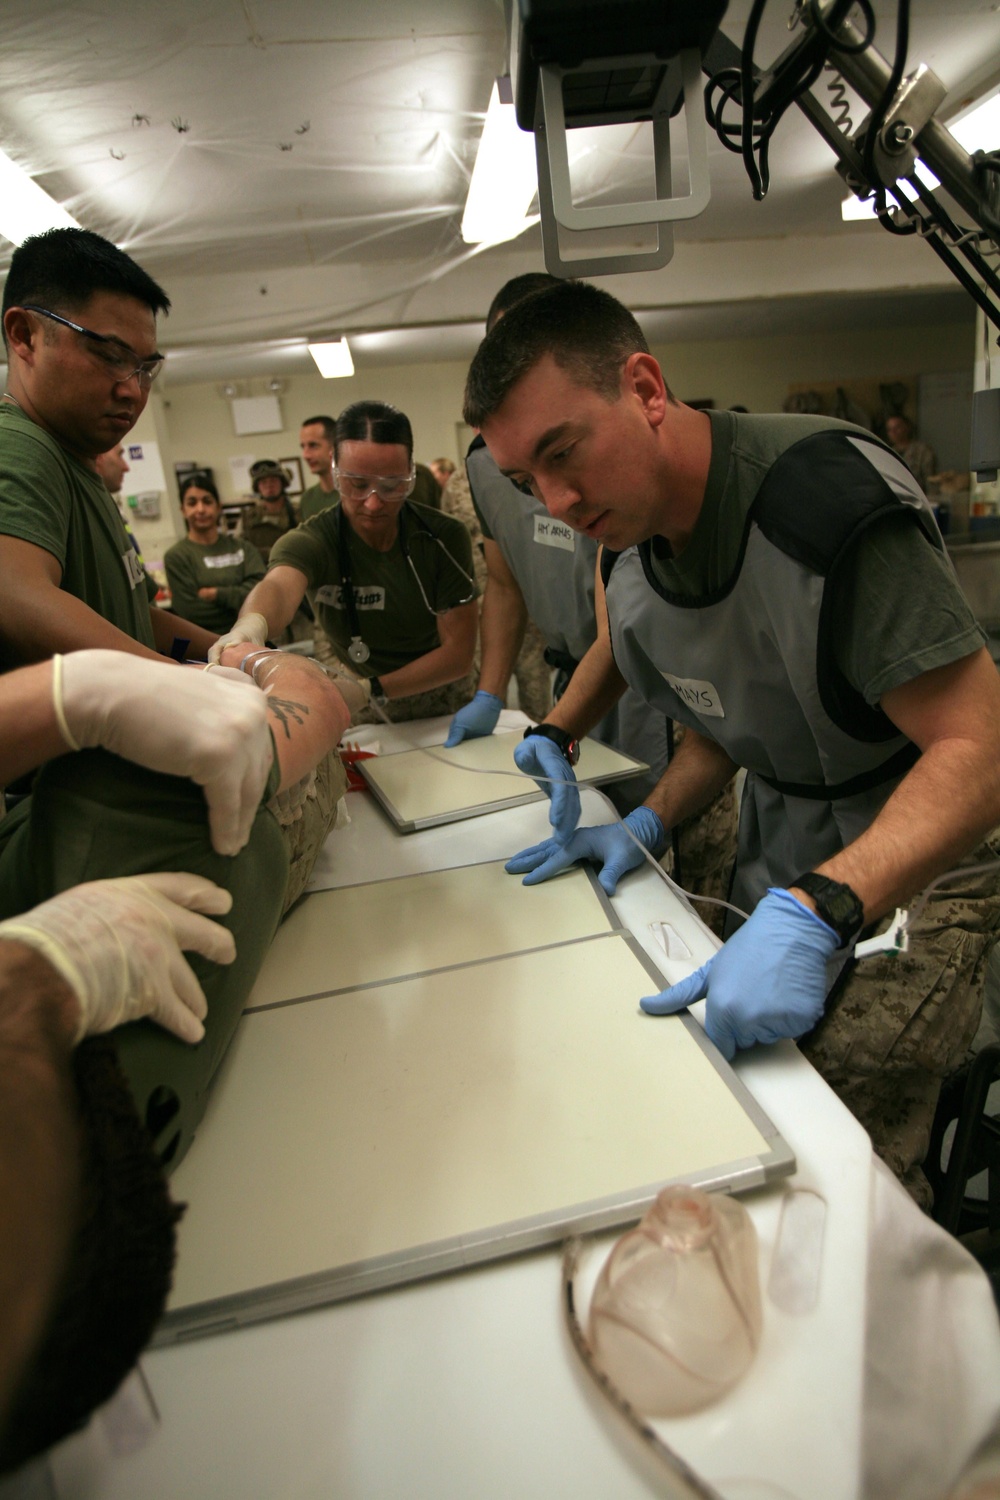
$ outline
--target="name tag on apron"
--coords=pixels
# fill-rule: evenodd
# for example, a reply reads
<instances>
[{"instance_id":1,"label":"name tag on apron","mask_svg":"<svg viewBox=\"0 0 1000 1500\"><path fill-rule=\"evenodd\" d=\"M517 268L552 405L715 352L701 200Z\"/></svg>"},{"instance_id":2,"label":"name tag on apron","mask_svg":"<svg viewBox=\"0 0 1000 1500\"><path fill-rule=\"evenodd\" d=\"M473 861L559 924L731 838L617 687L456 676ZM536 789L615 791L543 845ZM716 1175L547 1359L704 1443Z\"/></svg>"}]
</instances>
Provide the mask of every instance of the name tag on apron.
<instances>
[{"instance_id":1,"label":"name tag on apron","mask_svg":"<svg viewBox=\"0 0 1000 1500\"><path fill-rule=\"evenodd\" d=\"M559 548L571 552L575 550L575 535L571 527L550 517L536 514L534 518L534 543Z\"/></svg>"},{"instance_id":2,"label":"name tag on apron","mask_svg":"<svg viewBox=\"0 0 1000 1500\"><path fill-rule=\"evenodd\" d=\"M682 678L663 670L662 675L665 681L689 708L703 716L724 718L725 714L718 691L710 681Z\"/></svg>"}]
</instances>

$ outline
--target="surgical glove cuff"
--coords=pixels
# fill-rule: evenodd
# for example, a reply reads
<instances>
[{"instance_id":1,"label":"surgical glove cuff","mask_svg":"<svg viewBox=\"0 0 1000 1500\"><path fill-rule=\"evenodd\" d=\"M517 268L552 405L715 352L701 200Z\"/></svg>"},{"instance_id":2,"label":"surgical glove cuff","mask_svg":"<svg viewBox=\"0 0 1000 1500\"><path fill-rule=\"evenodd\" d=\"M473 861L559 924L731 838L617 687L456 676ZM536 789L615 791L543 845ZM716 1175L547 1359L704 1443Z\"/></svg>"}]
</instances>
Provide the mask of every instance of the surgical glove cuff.
<instances>
[{"instance_id":1,"label":"surgical glove cuff","mask_svg":"<svg viewBox=\"0 0 1000 1500\"><path fill-rule=\"evenodd\" d=\"M766 896L774 898L783 906L792 908L796 914L808 918L811 924L829 941L831 953L841 946L841 939L832 927L786 889L773 887L767 889Z\"/></svg>"},{"instance_id":2,"label":"surgical glove cuff","mask_svg":"<svg viewBox=\"0 0 1000 1500\"><path fill-rule=\"evenodd\" d=\"M623 823L631 832L655 858L660 858L667 846L667 834L659 817L651 808L641 806L634 809L623 819Z\"/></svg>"}]
</instances>

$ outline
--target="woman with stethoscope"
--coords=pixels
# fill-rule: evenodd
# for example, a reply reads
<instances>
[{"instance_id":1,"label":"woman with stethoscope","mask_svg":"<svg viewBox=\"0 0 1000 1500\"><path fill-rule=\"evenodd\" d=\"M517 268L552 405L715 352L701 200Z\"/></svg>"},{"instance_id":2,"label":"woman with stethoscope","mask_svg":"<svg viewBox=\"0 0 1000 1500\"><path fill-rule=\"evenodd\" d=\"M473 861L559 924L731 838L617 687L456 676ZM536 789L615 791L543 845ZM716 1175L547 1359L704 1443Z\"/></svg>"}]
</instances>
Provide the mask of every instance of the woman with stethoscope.
<instances>
[{"instance_id":1,"label":"woman with stethoscope","mask_svg":"<svg viewBox=\"0 0 1000 1500\"><path fill-rule=\"evenodd\" d=\"M372 695L391 719L409 719L449 713L467 699L478 621L470 535L459 520L409 501L414 482L412 429L406 416L394 407L374 400L350 405L336 421L334 480L340 500L276 542L265 578L251 591L227 640L263 642L279 633L293 616L308 588L312 590L317 616L345 670L370 683Z\"/></svg>"}]
</instances>

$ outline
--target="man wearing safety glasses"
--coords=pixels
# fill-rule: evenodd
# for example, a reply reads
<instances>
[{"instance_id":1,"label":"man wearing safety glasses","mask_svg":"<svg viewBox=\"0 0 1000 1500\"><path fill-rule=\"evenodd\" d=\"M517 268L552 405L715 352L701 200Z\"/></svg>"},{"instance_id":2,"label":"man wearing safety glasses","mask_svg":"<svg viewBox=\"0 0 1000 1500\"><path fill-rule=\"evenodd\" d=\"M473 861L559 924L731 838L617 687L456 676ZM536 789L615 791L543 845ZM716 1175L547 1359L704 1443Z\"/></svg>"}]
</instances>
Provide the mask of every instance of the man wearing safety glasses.
<instances>
[{"instance_id":1,"label":"man wearing safety glasses","mask_svg":"<svg viewBox=\"0 0 1000 1500\"><path fill-rule=\"evenodd\" d=\"M313 589L317 615L343 671L363 681L389 718L401 720L451 713L468 698L477 627L477 594L469 534L460 521L410 501L415 479L412 430L405 414L382 402L364 401L351 405L337 418L334 478L340 501L278 541L271 552L268 573L247 598L232 632L213 648L214 655L230 642L262 642L289 623L308 588Z\"/></svg>"},{"instance_id":2,"label":"man wearing safety glasses","mask_svg":"<svg viewBox=\"0 0 1000 1500\"><path fill-rule=\"evenodd\" d=\"M65 228L28 239L14 254L3 295L3 333L9 361L8 382L0 401L0 658L6 668L83 646L108 647L144 655L205 656L213 635L150 606L143 574L116 509L97 472L94 459L119 444L140 417L164 359L157 349L155 317L170 307L164 291L116 246L87 231Z\"/></svg>"}]
</instances>

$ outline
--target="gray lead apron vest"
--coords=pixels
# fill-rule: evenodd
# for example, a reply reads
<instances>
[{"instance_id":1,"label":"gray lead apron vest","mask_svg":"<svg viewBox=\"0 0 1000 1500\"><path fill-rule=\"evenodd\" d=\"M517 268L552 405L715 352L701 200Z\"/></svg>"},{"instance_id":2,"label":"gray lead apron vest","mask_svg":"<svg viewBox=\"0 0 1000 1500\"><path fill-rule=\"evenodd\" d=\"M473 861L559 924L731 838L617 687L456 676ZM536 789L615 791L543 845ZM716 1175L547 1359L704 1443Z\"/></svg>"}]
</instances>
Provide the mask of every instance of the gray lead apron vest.
<instances>
[{"instance_id":1,"label":"gray lead apron vest","mask_svg":"<svg viewBox=\"0 0 1000 1500\"><path fill-rule=\"evenodd\" d=\"M936 547L943 546L925 498L898 460L875 440L832 429L805 437L780 456L766 474L747 514L743 541L733 574L713 595L695 599L671 594L656 577L648 543L602 559L613 648L619 671L651 704L719 744L748 773L742 799L733 902L750 912L770 885L785 886L838 851L865 830L917 755L917 749L849 684L836 664L830 584L869 525L887 515L899 516L899 524L920 523Z\"/></svg>"},{"instance_id":2,"label":"gray lead apron vest","mask_svg":"<svg viewBox=\"0 0 1000 1500\"><path fill-rule=\"evenodd\" d=\"M530 619L538 627L548 651L560 665L578 664L596 638L594 591L597 545L562 522L555 521L538 501L518 489L498 468L481 438L475 439L465 461L474 502L522 592ZM629 688L610 712L590 732L593 737L649 764L650 772L620 782L620 797L630 809L642 801L663 774L668 760L668 731L665 716L652 710L640 695Z\"/></svg>"}]
</instances>

